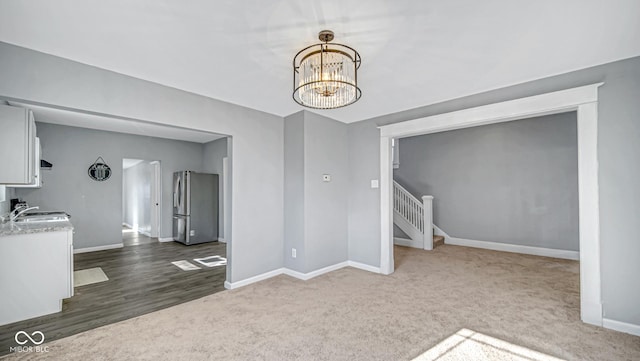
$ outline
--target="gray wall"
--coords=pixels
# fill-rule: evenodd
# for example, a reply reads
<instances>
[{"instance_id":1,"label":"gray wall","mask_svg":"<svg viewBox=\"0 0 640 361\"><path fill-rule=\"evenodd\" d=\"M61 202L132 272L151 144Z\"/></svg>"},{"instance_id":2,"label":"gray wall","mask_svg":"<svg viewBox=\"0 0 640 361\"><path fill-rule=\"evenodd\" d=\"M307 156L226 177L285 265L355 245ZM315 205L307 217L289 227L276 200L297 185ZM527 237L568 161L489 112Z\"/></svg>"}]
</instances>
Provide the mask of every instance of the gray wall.
<instances>
[{"instance_id":1,"label":"gray wall","mask_svg":"<svg viewBox=\"0 0 640 361\"><path fill-rule=\"evenodd\" d=\"M305 273L348 260L347 232L348 206L347 192L348 180L347 136L347 125L307 111L303 111L285 118L285 245L284 249L285 267ZM323 182L323 174L330 174L331 182ZM291 248L296 248L297 258L293 259L291 255Z\"/></svg>"},{"instance_id":2,"label":"gray wall","mask_svg":"<svg viewBox=\"0 0 640 361\"><path fill-rule=\"evenodd\" d=\"M305 238L305 172L304 168L305 158L304 148L305 144L305 126L304 111L300 111L285 118L284 135L284 186L285 190L284 197L284 245L283 249L284 267L304 273L306 265ZM294 247L297 253L296 259L291 256L291 252Z\"/></svg>"},{"instance_id":3,"label":"gray wall","mask_svg":"<svg viewBox=\"0 0 640 361\"><path fill-rule=\"evenodd\" d=\"M347 125L319 115L305 111L304 135L305 175L304 183L305 235L306 246L305 251L307 260L306 271L308 272L348 260L348 236L347 232L348 218L348 146ZM332 177L330 182L323 182L322 174L328 174Z\"/></svg>"},{"instance_id":4,"label":"gray wall","mask_svg":"<svg viewBox=\"0 0 640 361\"><path fill-rule=\"evenodd\" d=\"M72 216L71 220L75 228L74 241L74 248L78 249L122 243L121 227L123 218L122 213L123 158L160 160L162 169L162 194L161 237L172 237L172 192L173 172L181 170L192 170L199 171L202 164L202 144L196 143L86 129L43 123L37 123L38 135L41 141L43 157L53 164L52 170L42 170L43 187L39 189L16 189L16 196L26 201L31 205L37 205L46 210L64 210ZM111 167L113 173L108 180L100 182L90 179L87 174L87 169L100 155Z\"/></svg>"},{"instance_id":5,"label":"gray wall","mask_svg":"<svg viewBox=\"0 0 640 361\"><path fill-rule=\"evenodd\" d=\"M409 239L411 238L395 224L393 226L393 236L398 238Z\"/></svg>"},{"instance_id":6,"label":"gray wall","mask_svg":"<svg viewBox=\"0 0 640 361\"><path fill-rule=\"evenodd\" d=\"M418 136L400 139L399 155L400 163L393 178L419 199L423 195L434 195L434 223L451 237L566 250L579 250L577 139L576 112L566 113Z\"/></svg>"},{"instance_id":7,"label":"gray wall","mask_svg":"<svg viewBox=\"0 0 640 361\"><path fill-rule=\"evenodd\" d=\"M231 195L232 201L232 242L227 244L227 281L235 282L282 267L283 229L283 118L273 115L142 80L5 43L0 43L0 98L111 115L151 122L178 126L233 136L230 153L232 173Z\"/></svg>"},{"instance_id":8,"label":"gray wall","mask_svg":"<svg viewBox=\"0 0 640 361\"><path fill-rule=\"evenodd\" d=\"M202 172L215 174L219 174L218 184L219 182L219 205L218 212L219 216L218 225L218 238L224 238L224 226L225 222L224 215L224 198L223 179L224 175L223 168L223 158L227 157L227 148L228 144L226 136L225 138L218 139L204 144L203 151L203 157Z\"/></svg>"},{"instance_id":9,"label":"gray wall","mask_svg":"<svg viewBox=\"0 0 640 361\"><path fill-rule=\"evenodd\" d=\"M142 161L142 162L123 170L123 222L129 225L134 229L142 233L150 234L151 228L151 182L153 169L149 161Z\"/></svg>"},{"instance_id":10,"label":"gray wall","mask_svg":"<svg viewBox=\"0 0 640 361\"><path fill-rule=\"evenodd\" d=\"M640 156L640 101L640 57L629 59L454 100L370 119L349 125L350 186L349 191L349 259L379 267L380 253L380 192L367 187L369 179L379 179L379 132L377 126L509 100L600 82L606 82L599 90L599 103L598 146L599 168L602 281L604 316L610 319L640 325L640 288L635 280L640 271L640 238L640 224L638 220L640 213L640 168L638 160Z\"/></svg>"}]
</instances>

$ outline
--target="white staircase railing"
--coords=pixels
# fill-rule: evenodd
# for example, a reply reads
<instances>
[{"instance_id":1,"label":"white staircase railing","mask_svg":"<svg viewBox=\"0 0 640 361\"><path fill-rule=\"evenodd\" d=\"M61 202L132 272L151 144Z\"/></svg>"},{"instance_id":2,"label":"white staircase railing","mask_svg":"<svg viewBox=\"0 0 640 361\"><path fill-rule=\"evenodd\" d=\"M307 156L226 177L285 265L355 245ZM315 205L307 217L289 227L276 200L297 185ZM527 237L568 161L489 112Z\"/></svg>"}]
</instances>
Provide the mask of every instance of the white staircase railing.
<instances>
[{"instance_id":1,"label":"white staircase railing","mask_svg":"<svg viewBox=\"0 0 640 361\"><path fill-rule=\"evenodd\" d=\"M414 242L420 242L412 247L418 246L426 250L433 250L433 197L428 195L419 200L410 193L403 187L394 180L393 195L394 221ZM395 221L397 216L398 222Z\"/></svg>"},{"instance_id":2,"label":"white staircase railing","mask_svg":"<svg viewBox=\"0 0 640 361\"><path fill-rule=\"evenodd\" d=\"M421 232L424 232L424 215L423 204L403 187L395 181L393 182L394 188L393 187L394 195L394 211L398 212L403 218Z\"/></svg>"}]
</instances>

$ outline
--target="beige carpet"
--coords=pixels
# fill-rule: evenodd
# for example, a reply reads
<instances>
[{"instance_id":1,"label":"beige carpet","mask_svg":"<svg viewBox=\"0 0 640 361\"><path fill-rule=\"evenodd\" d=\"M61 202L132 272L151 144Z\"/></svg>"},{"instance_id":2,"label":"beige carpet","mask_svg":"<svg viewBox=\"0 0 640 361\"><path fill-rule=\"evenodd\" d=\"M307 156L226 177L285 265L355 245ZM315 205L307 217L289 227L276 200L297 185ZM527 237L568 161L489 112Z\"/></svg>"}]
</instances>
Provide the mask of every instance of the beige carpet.
<instances>
[{"instance_id":1,"label":"beige carpet","mask_svg":"<svg viewBox=\"0 0 640 361\"><path fill-rule=\"evenodd\" d=\"M633 336L584 324L579 321L578 262L444 245L432 252L396 247L396 272L390 276L382 276L348 267L304 282L283 275L236 290L222 292L171 308L48 343L49 353L9 355L10 358L65 360L410 360L600 360L640 360L640 337Z\"/></svg>"}]
</instances>

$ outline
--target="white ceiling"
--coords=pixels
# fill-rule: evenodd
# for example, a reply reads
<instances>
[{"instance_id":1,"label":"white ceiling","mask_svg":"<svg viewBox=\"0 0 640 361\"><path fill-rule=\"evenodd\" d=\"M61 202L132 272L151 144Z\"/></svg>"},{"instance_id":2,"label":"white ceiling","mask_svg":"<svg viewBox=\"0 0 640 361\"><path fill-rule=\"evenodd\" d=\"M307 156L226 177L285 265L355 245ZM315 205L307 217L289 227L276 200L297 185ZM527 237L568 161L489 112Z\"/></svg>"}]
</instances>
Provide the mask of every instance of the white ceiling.
<instances>
[{"instance_id":1,"label":"white ceiling","mask_svg":"<svg viewBox=\"0 0 640 361\"><path fill-rule=\"evenodd\" d=\"M35 120L40 122L108 131L154 137L186 141L200 143L206 143L224 137L223 135L182 128L163 125L154 123L150 123L101 115L82 113L78 112L10 101L10 105L28 108L33 111Z\"/></svg>"},{"instance_id":2,"label":"white ceiling","mask_svg":"<svg viewBox=\"0 0 640 361\"><path fill-rule=\"evenodd\" d=\"M317 112L344 122L356 121L613 61L640 55L640 0L422 0L326 0L232 1L193 0L188 2L175 0L68 0L44 1L4 0L0 14L0 40L218 99L283 116L303 109L292 100L292 58L298 50L317 41L317 31L327 28L337 33L335 41L352 46L361 53L363 62L358 75L363 94L361 101L346 108Z\"/></svg>"}]
</instances>

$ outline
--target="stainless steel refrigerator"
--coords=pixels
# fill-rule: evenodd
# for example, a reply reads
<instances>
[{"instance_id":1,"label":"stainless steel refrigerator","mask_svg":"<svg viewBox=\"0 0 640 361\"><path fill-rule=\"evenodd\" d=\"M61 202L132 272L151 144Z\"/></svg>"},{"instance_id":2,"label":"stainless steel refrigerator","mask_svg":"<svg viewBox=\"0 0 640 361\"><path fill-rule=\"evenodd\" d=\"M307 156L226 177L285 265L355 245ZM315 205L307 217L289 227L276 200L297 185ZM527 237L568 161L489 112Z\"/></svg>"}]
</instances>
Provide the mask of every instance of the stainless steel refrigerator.
<instances>
[{"instance_id":1,"label":"stainless steel refrigerator","mask_svg":"<svg viewBox=\"0 0 640 361\"><path fill-rule=\"evenodd\" d=\"M218 175L201 173L190 171L174 172L173 182L174 186L173 201L173 240L188 245L214 241L218 241Z\"/></svg>"}]
</instances>

